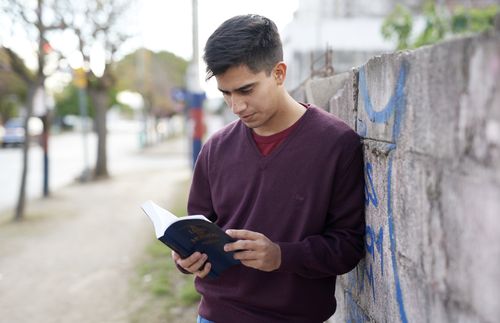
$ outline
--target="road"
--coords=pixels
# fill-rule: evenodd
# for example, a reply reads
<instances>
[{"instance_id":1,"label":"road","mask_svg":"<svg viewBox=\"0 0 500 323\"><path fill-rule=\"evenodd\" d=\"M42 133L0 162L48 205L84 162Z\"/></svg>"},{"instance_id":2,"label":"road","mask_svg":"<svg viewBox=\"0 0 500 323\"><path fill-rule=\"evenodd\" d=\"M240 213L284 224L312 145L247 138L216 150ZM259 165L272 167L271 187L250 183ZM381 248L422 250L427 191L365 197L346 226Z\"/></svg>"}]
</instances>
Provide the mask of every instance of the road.
<instances>
[{"instance_id":1,"label":"road","mask_svg":"<svg viewBox=\"0 0 500 323\"><path fill-rule=\"evenodd\" d=\"M138 122L119 120L109 120L108 125L108 170L111 175L119 174L141 168L174 167L191 162L190 143L187 137L177 152L172 152L167 159L146 157L141 152L139 137L142 125ZM49 186L51 191L55 190L78 180L85 167L83 138L80 132L69 132L50 136L49 145ZM7 212L2 212L3 210L15 207L19 192L22 167L22 149L17 148L0 149L0 217L5 216ZM35 198L43 196L43 151L39 145L31 145L29 152L29 164L27 183L27 198ZM224 122L222 117L206 114L205 121L207 128L206 138L222 127ZM97 138L94 133L89 133L87 143L89 166L93 167L95 163ZM174 127L178 129L182 128L183 120L175 120Z\"/></svg>"},{"instance_id":2,"label":"road","mask_svg":"<svg viewBox=\"0 0 500 323\"><path fill-rule=\"evenodd\" d=\"M167 167L165 159L155 159L142 156L139 141L140 124L131 122L119 122L108 129L108 169L111 175L122 173L142 167ZM78 179L85 167L84 157L84 147L82 135L76 132L51 135L49 143L49 186L52 191L69 184ZM15 206L19 192L22 167L22 148L6 148L0 150L0 214L5 213L1 211ZM27 181L27 198L33 198L41 197L43 193L43 151L39 145L31 145L29 152L29 165ZM88 135L87 143L90 167L94 166L96 158L96 147L97 139L94 133ZM176 165L183 163L189 163L189 154L179 152L167 160L167 164ZM186 138L186 147L188 142Z\"/></svg>"}]
</instances>

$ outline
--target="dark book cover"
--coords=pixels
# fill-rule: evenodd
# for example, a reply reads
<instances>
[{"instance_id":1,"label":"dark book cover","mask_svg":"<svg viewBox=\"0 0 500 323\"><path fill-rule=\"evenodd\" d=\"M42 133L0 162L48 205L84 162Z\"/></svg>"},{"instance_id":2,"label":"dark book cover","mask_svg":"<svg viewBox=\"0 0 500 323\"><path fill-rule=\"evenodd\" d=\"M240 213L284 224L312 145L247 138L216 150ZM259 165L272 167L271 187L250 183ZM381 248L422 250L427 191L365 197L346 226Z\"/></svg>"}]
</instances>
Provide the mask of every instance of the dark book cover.
<instances>
[{"instance_id":1,"label":"dark book cover","mask_svg":"<svg viewBox=\"0 0 500 323\"><path fill-rule=\"evenodd\" d=\"M186 258L196 251L207 254L208 260L212 267L208 276L213 278L217 277L226 269L241 262L233 258L233 252L224 252L223 247L227 243L236 241L228 235L219 227L215 224L209 221L206 217L198 215L179 218L151 201L147 201L141 206L144 211L149 217L153 223L156 232L157 238L170 248L178 253L182 258Z\"/></svg>"}]
</instances>

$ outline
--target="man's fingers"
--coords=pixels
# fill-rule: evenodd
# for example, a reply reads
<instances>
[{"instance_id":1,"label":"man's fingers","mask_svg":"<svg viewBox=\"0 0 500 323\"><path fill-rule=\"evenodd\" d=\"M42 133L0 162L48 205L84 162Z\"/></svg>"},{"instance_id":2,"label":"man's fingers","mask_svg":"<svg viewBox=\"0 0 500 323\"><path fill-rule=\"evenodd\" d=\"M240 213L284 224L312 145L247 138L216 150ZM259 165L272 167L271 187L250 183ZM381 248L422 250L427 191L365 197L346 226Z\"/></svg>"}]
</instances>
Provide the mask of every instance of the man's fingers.
<instances>
[{"instance_id":1,"label":"man's fingers","mask_svg":"<svg viewBox=\"0 0 500 323\"><path fill-rule=\"evenodd\" d=\"M207 262L208 258L207 254L201 254L200 252L196 252L187 258L183 259L176 253L172 250L172 257L177 265L181 266L185 270L201 278L203 278L208 275L211 269L211 264Z\"/></svg>"},{"instance_id":2,"label":"man's fingers","mask_svg":"<svg viewBox=\"0 0 500 323\"><path fill-rule=\"evenodd\" d=\"M254 250L258 247L258 243L254 241L248 240L238 240L238 241L224 245L224 251L228 252L232 251L245 250Z\"/></svg>"},{"instance_id":3,"label":"man's fingers","mask_svg":"<svg viewBox=\"0 0 500 323\"><path fill-rule=\"evenodd\" d=\"M200 278L203 278L207 276L210 271L211 268L211 264L207 262L208 263L205 263L203 270L196 272L196 276Z\"/></svg>"},{"instance_id":4,"label":"man's fingers","mask_svg":"<svg viewBox=\"0 0 500 323\"><path fill-rule=\"evenodd\" d=\"M224 250L227 252L231 251L248 250L258 250L263 248L268 240L265 236L260 233L247 230L235 230L231 229L226 231L226 233L238 241L231 243L225 245Z\"/></svg>"},{"instance_id":5,"label":"man's fingers","mask_svg":"<svg viewBox=\"0 0 500 323\"><path fill-rule=\"evenodd\" d=\"M176 262L177 264L183 268L191 272L195 272L190 268L198 269L206 260L206 255L202 254L198 252L195 252L190 256L184 259L180 259L180 257Z\"/></svg>"},{"instance_id":6,"label":"man's fingers","mask_svg":"<svg viewBox=\"0 0 500 323\"><path fill-rule=\"evenodd\" d=\"M259 254L253 251L239 251L241 252L236 252L234 255L234 259L240 260L243 261L255 260L259 258Z\"/></svg>"},{"instance_id":7,"label":"man's fingers","mask_svg":"<svg viewBox=\"0 0 500 323\"><path fill-rule=\"evenodd\" d=\"M207 259L208 258L207 255L203 254L201 257L186 268L189 271L193 273L200 271Z\"/></svg>"},{"instance_id":8,"label":"man's fingers","mask_svg":"<svg viewBox=\"0 0 500 323\"><path fill-rule=\"evenodd\" d=\"M174 261L177 263L178 260L181 259L179 255L174 251L172 250L171 254Z\"/></svg>"},{"instance_id":9,"label":"man's fingers","mask_svg":"<svg viewBox=\"0 0 500 323\"><path fill-rule=\"evenodd\" d=\"M228 229L230 230L226 230L226 233L233 238L237 239L246 240L254 240L258 239L262 237L262 234L261 234L257 232L246 230L242 230Z\"/></svg>"}]
</instances>

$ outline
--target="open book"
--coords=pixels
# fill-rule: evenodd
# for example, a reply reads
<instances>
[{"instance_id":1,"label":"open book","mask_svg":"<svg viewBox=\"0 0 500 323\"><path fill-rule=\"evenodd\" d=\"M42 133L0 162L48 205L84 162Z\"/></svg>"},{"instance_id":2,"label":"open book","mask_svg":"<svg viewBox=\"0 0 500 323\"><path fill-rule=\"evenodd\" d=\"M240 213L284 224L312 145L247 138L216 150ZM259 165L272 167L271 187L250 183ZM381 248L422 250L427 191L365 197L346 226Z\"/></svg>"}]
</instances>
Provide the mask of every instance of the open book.
<instances>
[{"instance_id":1,"label":"open book","mask_svg":"<svg viewBox=\"0 0 500 323\"><path fill-rule=\"evenodd\" d=\"M158 239L180 255L182 258L186 258L196 251L207 254L208 260L211 264L211 270L208 277L218 277L224 270L233 265L241 263L233 258L233 252L226 252L222 249L226 243L234 242L235 240L225 233L222 229L202 215L194 215L180 218L159 206L152 201L147 201L141 205L142 210L146 213L152 222Z\"/></svg>"}]
</instances>

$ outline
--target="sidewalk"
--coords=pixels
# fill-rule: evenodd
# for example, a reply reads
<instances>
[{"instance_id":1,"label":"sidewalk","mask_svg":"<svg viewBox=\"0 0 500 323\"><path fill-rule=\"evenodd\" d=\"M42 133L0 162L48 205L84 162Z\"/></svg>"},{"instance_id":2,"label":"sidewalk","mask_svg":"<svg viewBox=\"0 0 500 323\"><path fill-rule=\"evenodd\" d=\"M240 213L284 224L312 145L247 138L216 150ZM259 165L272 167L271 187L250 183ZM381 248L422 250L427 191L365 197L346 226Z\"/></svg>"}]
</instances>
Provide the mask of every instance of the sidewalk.
<instances>
[{"instance_id":1,"label":"sidewalk","mask_svg":"<svg viewBox=\"0 0 500 323\"><path fill-rule=\"evenodd\" d=\"M154 236L153 228L139 207L144 200L153 199L164 205L170 204L169 197L178 183L188 181L191 173L185 142L181 140L173 140L155 147L150 148L134 158L145 165L142 169L138 167L131 171L118 173L109 180L85 184L73 184L53 193L51 198L34 200L27 203L27 220L21 223L0 223L0 322L62 322L128 322L128 314L138 303L131 297L129 289L130 279L135 274L136 261ZM172 158L179 161L171 163Z\"/></svg>"}]
</instances>

